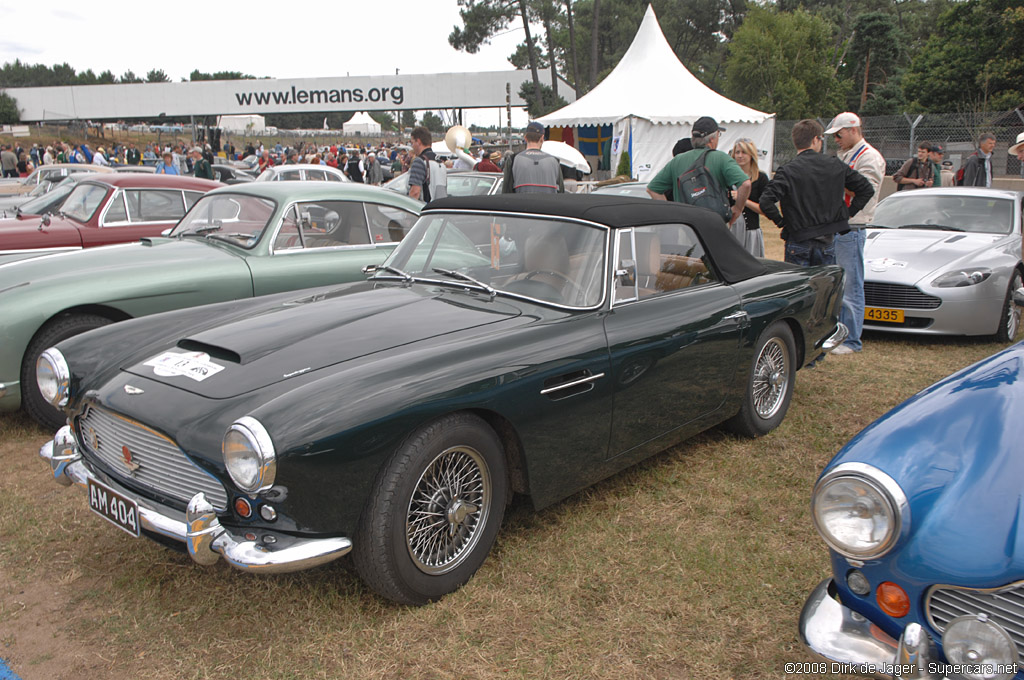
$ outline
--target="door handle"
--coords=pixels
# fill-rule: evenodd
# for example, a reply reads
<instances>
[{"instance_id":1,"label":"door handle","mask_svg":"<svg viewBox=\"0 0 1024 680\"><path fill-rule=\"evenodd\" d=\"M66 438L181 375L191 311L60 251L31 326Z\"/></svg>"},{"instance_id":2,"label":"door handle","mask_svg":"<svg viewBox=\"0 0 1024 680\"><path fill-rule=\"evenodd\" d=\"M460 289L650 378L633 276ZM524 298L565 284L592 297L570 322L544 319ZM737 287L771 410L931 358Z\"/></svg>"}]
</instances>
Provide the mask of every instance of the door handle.
<instances>
[{"instance_id":1,"label":"door handle","mask_svg":"<svg viewBox=\"0 0 1024 680\"><path fill-rule=\"evenodd\" d=\"M600 373L598 374L590 375L563 383L541 390L539 394L548 395L563 390L569 389L593 382L605 376L605 373Z\"/></svg>"}]
</instances>

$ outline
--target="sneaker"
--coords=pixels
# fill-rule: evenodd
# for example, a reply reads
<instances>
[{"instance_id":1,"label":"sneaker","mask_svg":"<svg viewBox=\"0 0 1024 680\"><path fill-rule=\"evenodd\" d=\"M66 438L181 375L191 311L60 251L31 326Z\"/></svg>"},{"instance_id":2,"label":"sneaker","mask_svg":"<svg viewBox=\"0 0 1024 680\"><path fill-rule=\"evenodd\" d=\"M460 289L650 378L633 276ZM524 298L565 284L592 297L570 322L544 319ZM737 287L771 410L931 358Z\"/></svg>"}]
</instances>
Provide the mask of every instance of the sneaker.
<instances>
[{"instance_id":1,"label":"sneaker","mask_svg":"<svg viewBox=\"0 0 1024 680\"><path fill-rule=\"evenodd\" d=\"M836 355L840 355L851 354L857 351L845 344L843 344L836 348L831 351L831 354Z\"/></svg>"}]
</instances>

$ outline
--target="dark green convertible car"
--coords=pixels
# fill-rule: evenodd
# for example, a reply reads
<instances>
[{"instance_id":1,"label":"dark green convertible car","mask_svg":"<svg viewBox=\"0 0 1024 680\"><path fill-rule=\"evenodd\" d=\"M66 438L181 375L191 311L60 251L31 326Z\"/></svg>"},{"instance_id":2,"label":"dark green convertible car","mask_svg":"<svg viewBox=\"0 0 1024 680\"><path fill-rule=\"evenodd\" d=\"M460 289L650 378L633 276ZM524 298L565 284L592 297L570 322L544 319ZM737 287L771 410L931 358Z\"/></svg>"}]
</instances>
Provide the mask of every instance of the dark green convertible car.
<instances>
[{"instance_id":1,"label":"dark green convertible car","mask_svg":"<svg viewBox=\"0 0 1024 680\"><path fill-rule=\"evenodd\" d=\"M22 407L40 423L56 428L65 422L62 414L44 401L35 382L36 361L44 349L68 337L113 322L186 307L364 279L362 266L381 263L416 220L422 203L375 187L335 182L264 182L218 189L200 199L166 238L146 238L140 242L34 257L0 266L0 412Z\"/></svg>"},{"instance_id":2,"label":"dark green convertible car","mask_svg":"<svg viewBox=\"0 0 1024 680\"><path fill-rule=\"evenodd\" d=\"M494 542L512 492L526 494L541 508L720 422L749 437L767 434L781 422L788 408L798 367L835 347L847 333L837 321L844 274L837 266L803 268L754 258L741 248L712 212L672 203L613 196L534 195L446 198L428 205L411 232L366 282L201 307L134 320L78 336L43 352L36 376L44 396L64 409L70 422L41 450L59 482L84 487L92 509L127 533L182 543L201 565L223 558L234 567L257 572L286 572L319 565L350 553L360 576L382 596L407 604L424 604L458 588L480 567Z\"/></svg>"}]
</instances>

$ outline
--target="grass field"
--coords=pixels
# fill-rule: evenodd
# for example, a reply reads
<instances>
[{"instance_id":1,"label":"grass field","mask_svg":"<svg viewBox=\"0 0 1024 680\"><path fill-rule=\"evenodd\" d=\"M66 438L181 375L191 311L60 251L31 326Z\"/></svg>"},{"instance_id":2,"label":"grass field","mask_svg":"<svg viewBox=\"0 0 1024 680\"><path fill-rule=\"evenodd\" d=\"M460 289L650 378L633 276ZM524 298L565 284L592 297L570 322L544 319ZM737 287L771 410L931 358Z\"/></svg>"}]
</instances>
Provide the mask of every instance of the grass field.
<instances>
[{"instance_id":1,"label":"grass field","mask_svg":"<svg viewBox=\"0 0 1024 680\"><path fill-rule=\"evenodd\" d=\"M826 550L808 520L809 492L820 470L845 442L882 413L933 382L1002 348L995 344L966 340L905 339L869 334L862 354L830 358L818 369L800 372L789 414L777 432L753 442L714 429L539 513L521 498L511 506L491 556L468 586L439 602L417 609L394 606L376 597L339 564L283 577L253 577L224 566L199 567L184 555L123 534L89 512L82 493L56 485L35 451L50 435L20 416L0 416L0 656L25 680L153 678L380 678L409 679L489 678L670 679L783 678L785 662L808 660L797 638L796 620L806 595L828 572ZM781 260L781 245L773 228L766 235L769 255Z\"/></svg>"}]
</instances>

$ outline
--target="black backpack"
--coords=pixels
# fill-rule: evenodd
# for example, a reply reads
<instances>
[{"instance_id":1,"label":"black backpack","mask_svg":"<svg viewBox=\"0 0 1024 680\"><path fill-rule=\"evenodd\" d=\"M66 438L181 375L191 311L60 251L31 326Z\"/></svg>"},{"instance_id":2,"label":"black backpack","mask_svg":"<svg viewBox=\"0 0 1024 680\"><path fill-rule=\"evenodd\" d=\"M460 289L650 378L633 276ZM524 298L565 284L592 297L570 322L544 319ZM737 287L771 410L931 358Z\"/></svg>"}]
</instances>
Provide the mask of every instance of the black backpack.
<instances>
[{"instance_id":1,"label":"black backpack","mask_svg":"<svg viewBox=\"0 0 1024 680\"><path fill-rule=\"evenodd\" d=\"M704 163L705 157L712 149L705 149L690 168L677 177L677 192L680 202L710 209L720 215L727 224L730 220L732 214L728 195L710 173Z\"/></svg>"}]
</instances>

